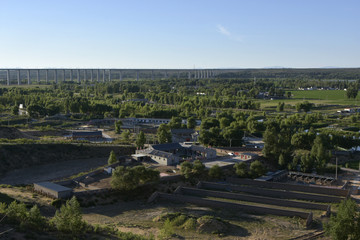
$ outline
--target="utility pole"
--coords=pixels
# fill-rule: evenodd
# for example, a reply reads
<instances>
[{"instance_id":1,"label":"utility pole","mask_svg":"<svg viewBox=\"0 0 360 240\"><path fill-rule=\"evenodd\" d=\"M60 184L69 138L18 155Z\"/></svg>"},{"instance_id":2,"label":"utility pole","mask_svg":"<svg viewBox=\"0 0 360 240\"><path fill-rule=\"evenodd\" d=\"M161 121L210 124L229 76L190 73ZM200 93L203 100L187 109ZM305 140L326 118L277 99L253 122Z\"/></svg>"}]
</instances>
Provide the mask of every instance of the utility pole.
<instances>
[{"instance_id":1,"label":"utility pole","mask_svg":"<svg viewBox=\"0 0 360 240\"><path fill-rule=\"evenodd\" d=\"M336 173L335 178L337 181L338 175L338 157L336 157Z\"/></svg>"}]
</instances>

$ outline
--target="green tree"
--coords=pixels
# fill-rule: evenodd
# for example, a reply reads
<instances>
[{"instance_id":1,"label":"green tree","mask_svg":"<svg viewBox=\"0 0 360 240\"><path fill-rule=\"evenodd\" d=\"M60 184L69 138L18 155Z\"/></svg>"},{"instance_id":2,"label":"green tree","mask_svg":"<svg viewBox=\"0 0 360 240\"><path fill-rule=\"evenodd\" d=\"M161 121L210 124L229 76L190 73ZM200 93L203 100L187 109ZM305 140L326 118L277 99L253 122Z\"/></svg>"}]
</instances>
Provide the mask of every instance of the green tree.
<instances>
[{"instance_id":1,"label":"green tree","mask_svg":"<svg viewBox=\"0 0 360 240\"><path fill-rule=\"evenodd\" d=\"M180 167L180 171L181 175L182 175L186 178L184 179L189 179L193 177L193 164L187 161L185 161L181 163Z\"/></svg>"},{"instance_id":2,"label":"green tree","mask_svg":"<svg viewBox=\"0 0 360 240\"><path fill-rule=\"evenodd\" d=\"M286 165L286 160L283 154L280 154L279 158L278 163L281 167L285 167Z\"/></svg>"},{"instance_id":3,"label":"green tree","mask_svg":"<svg viewBox=\"0 0 360 240\"><path fill-rule=\"evenodd\" d=\"M145 135L143 131L140 131L140 132L137 137L136 140L136 146L140 148L143 148L145 143L146 143L146 139Z\"/></svg>"},{"instance_id":4,"label":"green tree","mask_svg":"<svg viewBox=\"0 0 360 240\"><path fill-rule=\"evenodd\" d=\"M75 196L74 195L71 199L66 201L66 204L61 206L60 210L57 210L54 216L51 221L54 225L57 230L61 232L67 233L71 233L74 236L79 235L85 233L86 229L86 224L82 219L82 215L80 205Z\"/></svg>"},{"instance_id":5,"label":"green tree","mask_svg":"<svg viewBox=\"0 0 360 240\"><path fill-rule=\"evenodd\" d=\"M115 163L119 161L117 160L115 152L112 150L110 153L110 155L108 159L108 164L110 165Z\"/></svg>"},{"instance_id":6,"label":"green tree","mask_svg":"<svg viewBox=\"0 0 360 240\"><path fill-rule=\"evenodd\" d=\"M23 203L19 203L16 201L14 201L10 203L6 210L6 213L9 218L19 222L25 222L27 218L27 212L26 205Z\"/></svg>"},{"instance_id":7,"label":"green tree","mask_svg":"<svg viewBox=\"0 0 360 240\"><path fill-rule=\"evenodd\" d=\"M39 231L43 230L46 225L46 221L45 217L42 216L39 209L37 205L35 205L29 210L28 215L26 221L26 225L31 228L36 230Z\"/></svg>"},{"instance_id":8,"label":"green tree","mask_svg":"<svg viewBox=\"0 0 360 240\"><path fill-rule=\"evenodd\" d=\"M202 131L204 129L209 129L215 127L220 127L220 123L219 122L216 118L210 117L208 118L207 118L203 120L202 119L201 127Z\"/></svg>"},{"instance_id":9,"label":"green tree","mask_svg":"<svg viewBox=\"0 0 360 240\"><path fill-rule=\"evenodd\" d=\"M309 112L312 108L314 104L307 102L309 101L305 101L301 103L297 103L296 106L296 110L299 111L304 110L304 112Z\"/></svg>"},{"instance_id":10,"label":"green tree","mask_svg":"<svg viewBox=\"0 0 360 240\"><path fill-rule=\"evenodd\" d=\"M204 175L205 171L205 165L199 160L195 160L193 163L193 170L192 170L195 177L202 177L200 176Z\"/></svg>"},{"instance_id":11,"label":"green tree","mask_svg":"<svg viewBox=\"0 0 360 240\"><path fill-rule=\"evenodd\" d=\"M236 163L234 166L236 175L239 177L243 178L247 177L248 173L247 166L245 162L239 162L241 163Z\"/></svg>"},{"instance_id":12,"label":"green tree","mask_svg":"<svg viewBox=\"0 0 360 240\"><path fill-rule=\"evenodd\" d=\"M193 117L189 117L187 120L187 128L190 129L194 129L196 126L196 119Z\"/></svg>"},{"instance_id":13,"label":"green tree","mask_svg":"<svg viewBox=\"0 0 360 240\"><path fill-rule=\"evenodd\" d=\"M14 115L18 115L19 113L19 107L16 103L16 105L14 105L11 109L12 114Z\"/></svg>"},{"instance_id":14,"label":"green tree","mask_svg":"<svg viewBox=\"0 0 360 240\"><path fill-rule=\"evenodd\" d=\"M310 150L312 147L316 135L314 132L310 131L306 133L304 132L302 132L293 134L291 139L291 143L295 148L299 149L303 149Z\"/></svg>"},{"instance_id":15,"label":"green tree","mask_svg":"<svg viewBox=\"0 0 360 240\"><path fill-rule=\"evenodd\" d=\"M170 143L172 138L169 126L165 124L160 124L160 125L157 131L157 135L159 143Z\"/></svg>"},{"instance_id":16,"label":"green tree","mask_svg":"<svg viewBox=\"0 0 360 240\"><path fill-rule=\"evenodd\" d=\"M291 92L287 92L287 98L289 98L290 100L292 93Z\"/></svg>"},{"instance_id":17,"label":"green tree","mask_svg":"<svg viewBox=\"0 0 360 240\"><path fill-rule=\"evenodd\" d=\"M357 97L358 93L359 87L357 83L352 83L354 84L350 84L346 91L347 98L351 98L355 99Z\"/></svg>"},{"instance_id":18,"label":"green tree","mask_svg":"<svg viewBox=\"0 0 360 240\"><path fill-rule=\"evenodd\" d=\"M121 127L123 123L121 122L123 121L118 120L120 121L116 121L115 124L115 133L120 134L121 132Z\"/></svg>"},{"instance_id":19,"label":"green tree","mask_svg":"<svg viewBox=\"0 0 360 240\"><path fill-rule=\"evenodd\" d=\"M325 225L325 230L328 235L334 240L356 240L360 239L360 216L358 207L355 201L351 199L344 199L340 204L336 215L332 215L328 224Z\"/></svg>"},{"instance_id":20,"label":"green tree","mask_svg":"<svg viewBox=\"0 0 360 240\"><path fill-rule=\"evenodd\" d=\"M317 135L314 141L311 151L311 156L314 161L315 167L319 170L323 169L328 161L329 161L331 157L331 152L326 148L330 147L328 145L329 141L327 137L324 135Z\"/></svg>"},{"instance_id":21,"label":"green tree","mask_svg":"<svg viewBox=\"0 0 360 240\"><path fill-rule=\"evenodd\" d=\"M130 131L126 129L127 130L122 131L121 136L121 137L124 141L129 142L130 140L130 135L131 135Z\"/></svg>"},{"instance_id":22,"label":"green tree","mask_svg":"<svg viewBox=\"0 0 360 240\"><path fill-rule=\"evenodd\" d=\"M259 177L265 174L266 173L266 169L262 163L258 160L255 160L255 161L251 163L250 167L250 171L251 175L255 178Z\"/></svg>"},{"instance_id":23,"label":"green tree","mask_svg":"<svg viewBox=\"0 0 360 240\"><path fill-rule=\"evenodd\" d=\"M209 170L209 174L208 172L210 178L217 179L221 179L223 175L223 171L222 170L218 165L216 165L212 166Z\"/></svg>"},{"instance_id":24,"label":"green tree","mask_svg":"<svg viewBox=\"0 0 360 240\"><path fill-rule=\"evenodd\" d=\"M283 102L279 102L277 107L277 111L280 112L284 111L284 109L285 103Z\"/></svg>"},{"instance_id":25,"label":"green tree","mask_svg":"<svg viewBox=\"0 0 360 240\"><path fill-rule=\"evenodd\" d=\"M301 171L304 172L311 172L314 166L314 162L310 155L309 151L308 153L304 153L300 155L300 163Z\"/></svg>"},{"instance_id":26,"label":"green tree","mask_svg":"<svg viewBox=\"0 0 360 240\"><path fill-rule=\"evenodd\" d=\"M111 186L115 189L128 191L136 189L139 186L150 182L154 182L159 180L160 176L158 171L151 169L143 167L145 166L140 165L135 167L130 168L130 167L127 168L123 166L116 167L113 173L111 181Z\"/></svg>"},{"instance_id":27,"label":"green tree","mask_svg":"<svg viewBox=\"0 0 360 240\"><path fill-rule=\"evenodd\" d=\"M179 117L172 117L169 123L170 130L171 129L177 129L182 128L182 119Z\"/></svg>"}]
</instances>

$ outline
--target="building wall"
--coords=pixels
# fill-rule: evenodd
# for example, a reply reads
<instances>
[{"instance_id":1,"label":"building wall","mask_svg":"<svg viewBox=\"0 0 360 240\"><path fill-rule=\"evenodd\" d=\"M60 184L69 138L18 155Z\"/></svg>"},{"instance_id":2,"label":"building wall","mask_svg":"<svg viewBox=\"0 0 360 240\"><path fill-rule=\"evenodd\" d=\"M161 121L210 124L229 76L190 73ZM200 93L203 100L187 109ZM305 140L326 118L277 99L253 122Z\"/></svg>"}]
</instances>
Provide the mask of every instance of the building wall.
<instances>
[{"instance_id":1,"label":"building wall","mask_svg":"<svg viewBox=\"0 0 360 240\"><path fill-rule=\"evenodd\" d=\"M35 191L47 196L49 196L55 198L69 198L71 196L72 192L71 190L58 192L54 190L48 188L35 184L34 185L34 189Z\"/></svg>"}]
</instances>

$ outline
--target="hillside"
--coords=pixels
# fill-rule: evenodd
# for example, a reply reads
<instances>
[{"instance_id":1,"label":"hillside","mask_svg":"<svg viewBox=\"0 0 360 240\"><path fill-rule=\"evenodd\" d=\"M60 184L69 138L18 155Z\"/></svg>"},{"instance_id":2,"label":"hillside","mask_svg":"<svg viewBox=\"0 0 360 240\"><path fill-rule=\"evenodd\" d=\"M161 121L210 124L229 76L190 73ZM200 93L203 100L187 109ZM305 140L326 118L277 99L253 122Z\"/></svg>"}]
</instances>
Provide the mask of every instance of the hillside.
<instances>
[{"instance_id":1,"label":"hillside","mask_svg":"<svg viewBox=\"0 0 360 240\"><path fill-rule=\"evenodd\" d=\"M133 153L135 149L134 147L114 146L98 146L78 144L18 144L0 145L0 176L9 171L14 169L18 169L41 164L52 163L70 160L93 158L101 158L108 157L111 150L114 150L117 156L127 155Z\"/></svg>"},{"instance_id":2,"label":"hillside","mask_svg":"<svg viewBox=\"0 0 360 240\"><path fill-rule=\"evenodd\" d=\"M0 138L14 139L23 138L32 139L36 139L38 138L34 137L22 132L15 128L11 127L0 127Z\"/></svg>"}]
</instances>

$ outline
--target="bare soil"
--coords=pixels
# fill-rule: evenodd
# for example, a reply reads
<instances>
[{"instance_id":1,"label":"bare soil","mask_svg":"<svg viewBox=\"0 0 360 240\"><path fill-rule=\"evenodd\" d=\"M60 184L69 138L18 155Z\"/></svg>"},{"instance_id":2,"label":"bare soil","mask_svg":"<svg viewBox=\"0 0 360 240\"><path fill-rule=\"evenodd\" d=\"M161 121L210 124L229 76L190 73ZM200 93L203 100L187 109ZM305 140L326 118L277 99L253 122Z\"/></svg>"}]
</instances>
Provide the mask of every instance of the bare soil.
<instances>
[{"instance_id":1,"label":"bare soil","mask_svg":"<svg viewBox=\"0 0 360 240\"><path fill-rule=\"evenodd\" d=\"M130 232L147 236L157 236L162 228L163 222L154 222L153 219L161 214L173 212L181 212L199 217L199 216L208 215L219 217L229 223L229 231L224 235L199 233L194 230L185 230L180 228L174 227L175 234L181 239L220 239L231 240L236 239L243 240L248 239L252 240L265 239L288 239L306 234L314 231L314 229L306 229L302 220L284 217L266 216L250 215L235 211L229 210L212 209L185 204L162 203L148 204L143 201L134 201L130 202L119 202L111 205L90 207L83 210L83 218L91 224L96 224L113 225L123 232Z\"/></svg>"}]
</instances>

